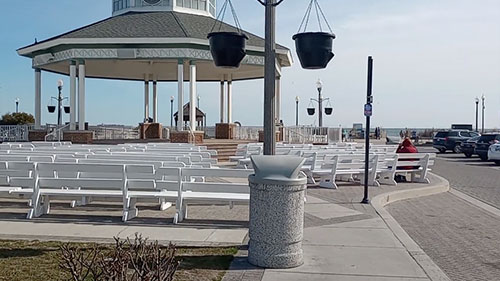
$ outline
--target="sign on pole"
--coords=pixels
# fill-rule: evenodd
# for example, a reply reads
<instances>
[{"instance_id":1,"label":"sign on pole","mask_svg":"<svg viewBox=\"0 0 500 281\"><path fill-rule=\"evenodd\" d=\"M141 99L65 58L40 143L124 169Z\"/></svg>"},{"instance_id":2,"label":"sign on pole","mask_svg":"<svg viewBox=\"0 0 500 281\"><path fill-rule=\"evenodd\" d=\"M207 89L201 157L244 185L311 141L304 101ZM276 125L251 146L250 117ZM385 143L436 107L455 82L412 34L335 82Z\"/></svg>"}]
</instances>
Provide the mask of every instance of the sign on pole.
<instances>
[{"instance_id":1,"label":"sign on pole","mask_svg":"<svg viewBox=\"0 0 500 281\"><path fill-rule=\"evenodd\" d=\"M364 109L364 115L368 117L368 116L372 116L372 105L370 104L365 104Z\"/></svg>"}]
</instances>

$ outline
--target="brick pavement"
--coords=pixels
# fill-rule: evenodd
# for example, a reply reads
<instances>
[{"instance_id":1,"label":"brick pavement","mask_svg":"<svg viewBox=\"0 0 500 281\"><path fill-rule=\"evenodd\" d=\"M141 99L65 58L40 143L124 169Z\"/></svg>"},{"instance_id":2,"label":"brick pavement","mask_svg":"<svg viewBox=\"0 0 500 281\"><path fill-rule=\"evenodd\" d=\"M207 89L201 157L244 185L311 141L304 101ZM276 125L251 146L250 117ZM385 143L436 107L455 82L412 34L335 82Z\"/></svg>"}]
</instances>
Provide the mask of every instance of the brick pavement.
<instances>
[{"instance_id":1,"label":"brick pavement","mask_svg":"<svg viewBox=\"0 0 500 281\"><path fill-rule=\"evenodd\" d=\"M447 179L450 183L451 187L467 194L493 206L500 209L500 172L499 167L490 162L482 162L478 157L467 158L462 154L445 153L447 154L439 154L433 168L433 172ZM428 148L424 151L431 151Z\"/></svg>"},{"instance_id":2,"label":"brick pavement","mask_svg":"<svg viewBox=\"0 0 500 281\"><path fill-rule=\"evenodd\" d=\"M436 195L393 203L387 208L390 213L411 237L452 280L462 281L481 280L499 280L500 272L500 247L498 243L500 239L500 218L474 206L449 193Z\"/></svg>"}]
</instances>

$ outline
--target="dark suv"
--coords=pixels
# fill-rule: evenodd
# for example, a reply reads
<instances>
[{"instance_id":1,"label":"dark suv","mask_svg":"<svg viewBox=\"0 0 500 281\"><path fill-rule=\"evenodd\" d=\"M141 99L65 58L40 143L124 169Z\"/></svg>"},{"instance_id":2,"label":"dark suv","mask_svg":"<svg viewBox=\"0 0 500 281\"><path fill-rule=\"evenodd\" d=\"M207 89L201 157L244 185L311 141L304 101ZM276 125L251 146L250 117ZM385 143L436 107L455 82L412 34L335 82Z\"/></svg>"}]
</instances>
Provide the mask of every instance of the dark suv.
<instances>
[{"instance_id":1,"label":"dark suv","mask_svg":"<svg viewBox=\"0 0 500 281\"><path fill-rule=\"evenodd\" d=\"M488 152L490 145L500 142L500 133L487 133L489 134L484 134L481 136L476 144L475 151L476 154L484 161L488 160Z\"/></svg>"},{"instance_id":2,"label":"dark suv","mask_svg":"<svg viewBox=\"0 0 500 281\"><path fill-rule=\"evenodd\" d=\"M438 150L442 153L446 152L447 150L451 150L456 153L461 153L461 143L473 137L479 136L479 134L475 132L464 130L450 130L448 131L441 131L436 133L433 139L433 147Z\"/></svg>"}]
</instances>

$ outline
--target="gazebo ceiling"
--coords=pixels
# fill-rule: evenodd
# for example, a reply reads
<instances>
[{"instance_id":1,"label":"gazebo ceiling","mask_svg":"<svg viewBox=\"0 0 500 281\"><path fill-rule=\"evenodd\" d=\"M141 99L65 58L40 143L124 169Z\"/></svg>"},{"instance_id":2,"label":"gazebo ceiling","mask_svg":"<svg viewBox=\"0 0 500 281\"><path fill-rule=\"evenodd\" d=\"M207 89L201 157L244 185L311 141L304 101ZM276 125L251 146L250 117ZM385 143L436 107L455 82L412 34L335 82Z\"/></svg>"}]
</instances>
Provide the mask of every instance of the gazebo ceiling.
<instances>
[{"instance_id":1,"label":"gazebo ceiling","mask_svg":"<svg viewBox=\"0 0 500 281\"><path fill-rule=\"evenodd\" d=\"M113 79L144 80L146 74L151 79L156 79L160 81L177 81L177 65L179 60L183 60L186 65L191 61L195 61L197 66L197 79L201 81L220 81L223 75L231 74L234 80L254 79L264 77L264 39L245 31L249 38L247 45L247 56L238 69L223 69L215 67L209 49L207 35L211 30L216 20L211 17L173 12L149 12L147 13L130 13L113 17L19 49L17 54L28 57L33 59L33 67L49 71L68 75L71 61L86 61L86 77ZM277 44L277 70L292 65L290 50ZM222 31L235 31L236 27L223 23ZM184 78L189 79L188 67L185 67Z\"/></svg>"}]
</instances>

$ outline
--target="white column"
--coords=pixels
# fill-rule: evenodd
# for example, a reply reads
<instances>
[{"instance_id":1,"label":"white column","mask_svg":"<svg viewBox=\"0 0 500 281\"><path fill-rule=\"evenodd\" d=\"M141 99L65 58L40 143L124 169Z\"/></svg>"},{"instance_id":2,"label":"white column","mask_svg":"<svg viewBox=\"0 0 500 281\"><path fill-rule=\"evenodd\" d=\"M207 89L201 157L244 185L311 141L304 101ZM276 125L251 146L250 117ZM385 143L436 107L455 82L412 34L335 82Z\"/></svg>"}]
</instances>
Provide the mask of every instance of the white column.
<instances>
[{"instance_id":1,"label":"white column","mask_svg":"<svg viewBox=\"0 0 500 281\"><path fill-rule=\"evenodd\" d=\"M153 121L154 123L158 123L158 109L157 104L158 106L157 91L157 81L153 81Z\"/></svg>"},{"instance_id":2,"label":"white column","mask_svg":"<svg viewBox=\"0 0 500 281\"><path fill-rule=\"evenodd\" d=\"M220 83L220 123L224 123L225 119L225 84L224 77L222 77L222 79Z\"/></svg>"},{"instance_id":3,"label":"white column","mask_svg":"<svg viewBox=\"0 0 500 281\"><path fill-rule=\"evenodd\" d=\"M229 124L233 122L232 117L232 75L229 75L227 83L227 119Z\"/></svg>"},{"instance_id":4,"label":"white column","mask_svg":"<svg viewBox=\"0 0 500 281\"><path fill-rule=\"evenodd\" d=\"M85 63L84 61L80 61L79 65L78 78L79 78L78 85L78 118L79 130L81 131L85 130Z\"/></svg>"},{"instance_id":5,"label":"white column","mask_svg":"<svg viewBox=\"0 0 500 281\"><path fill-rule=\"evenodd\" d=\"M41 69L35 69L35 129L41 129Z\"/></svg>"},{"instance_id":6,"label":"white column","mask_svg":"<svg viewBox=\"0 0 500 281\"><path fill-rule=\"evenodd\" d=\"M177 130L182 132L183 128L183 102L184 104L183 98L184 84L183 86L184 74L184 65L182 60L179 60L178 63L178 92L178 117Z\"/></svg>"},{"instance_id":7,"label":"white column","mask_svg":"<svg viewBox=\"0 0 500 281\"><path fill-rule=\"evenodd\" d=\"M195 131L196 129L196 111L197 105L196 101L197 97L196 84L196 66L195 61L190 61L190 110L189 114L190 122L190 127L191 131Z\"/></svg>"},{"instance_id":8,"label":"white column","mask_svg":"<svg viewBox=\"0 0 500 281\"><path fill-rule=\"evenodd\" d=\"M278 76L276 79L276 89L275 104L276 108L275 110L276 118L275 116L276 122L277 123L279 123L281 119L281 78Z\"/></svg>"},{"instance_id":9,"label":"white column","mask_svg":"<svg viewBox=\"0 0 500 281\"><path fill-rule=\"evenodd\" d=\"M71 61L70 68L70 130L76 130L76 110L77 112L76 105L76 95L77 87L76 89L77 84L76 79L76 63L75 61Z\"/></svg>"},{"instance_id":10,"label":"white column","mask_svg":"<svg viewBox=\"0 0 500 281\"><path fill-rule=\"evenodd\" d=\"M148 75L145 75L144 90L144 123L148 123L149 115L149 80Z\"/></svg>"}]
</instances>

